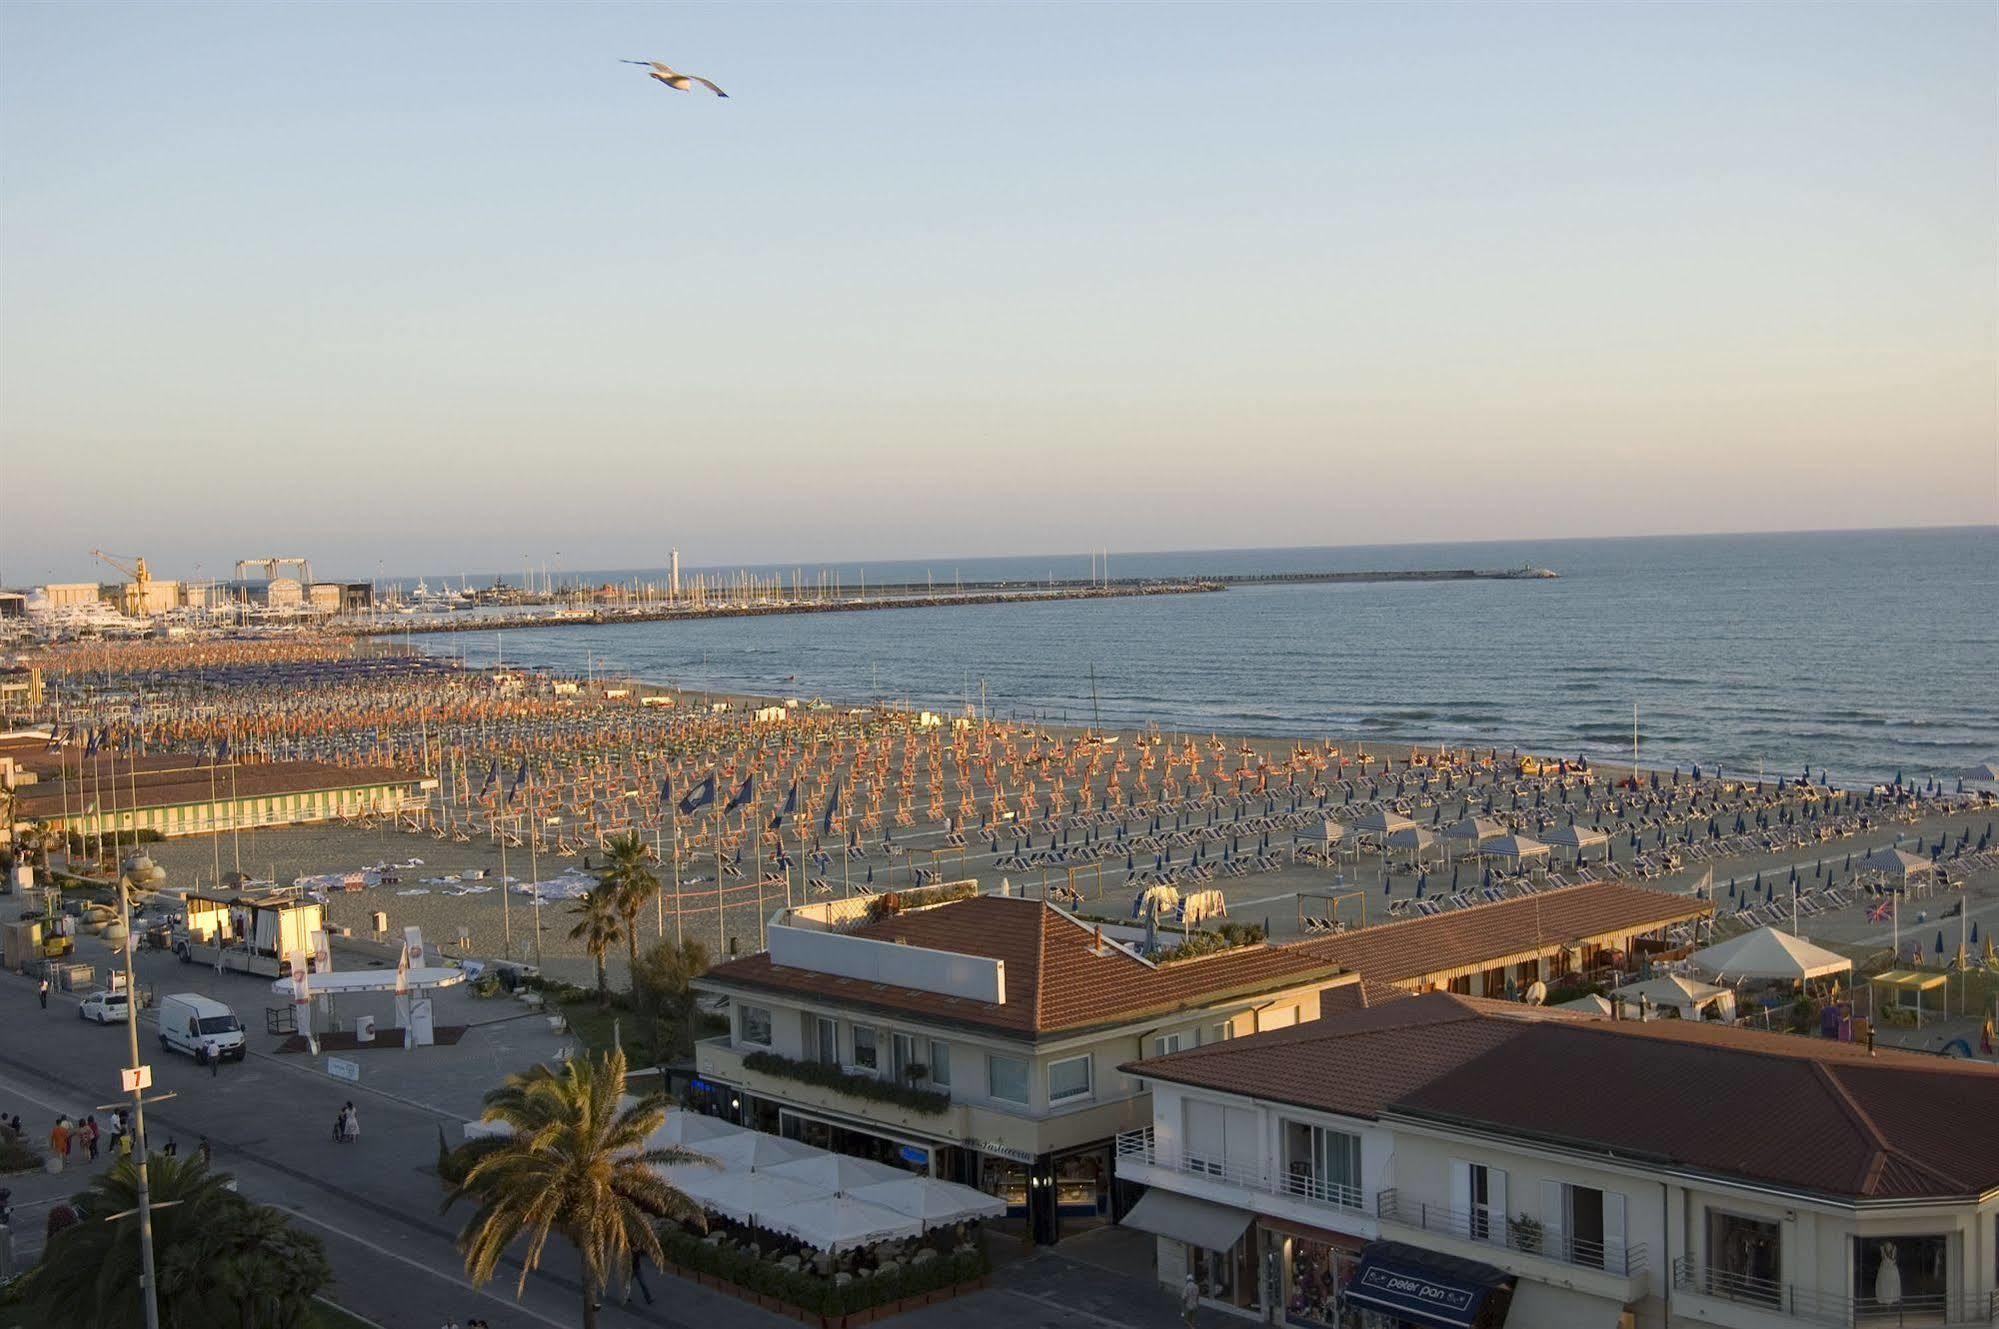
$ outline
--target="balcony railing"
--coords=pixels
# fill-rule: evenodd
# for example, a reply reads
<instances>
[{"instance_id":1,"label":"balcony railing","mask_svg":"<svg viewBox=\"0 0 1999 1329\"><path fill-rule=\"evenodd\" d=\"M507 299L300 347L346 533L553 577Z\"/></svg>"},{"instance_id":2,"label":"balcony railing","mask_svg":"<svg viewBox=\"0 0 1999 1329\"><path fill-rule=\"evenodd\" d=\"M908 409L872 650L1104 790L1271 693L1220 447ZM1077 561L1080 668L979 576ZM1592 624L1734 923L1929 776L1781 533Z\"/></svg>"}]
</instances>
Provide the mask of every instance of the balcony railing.
<instances>
[{"instance_id":1,"label":"balcony railing","mask_svg":"<svg viewBox=\"0 0 1999 1329\"><path fill-rule=\"evenodd\" d=\"M1674 1289L1732 1301L1807 1322L1835 1326L1928 1326L1990 1324L1999 1313L1999 1293L1908 1295L1891 1304L1871 1298L1851 1296L1703 1267L1683 1256L1674 1261Z\"/></svg>"},{"instance_id":2,"label":"balcony railing","mask_svg":"<svg viewBox=\"0 0 1999 1329\"><path fill-rule=\"evenodd\" d=\"M1364 1195L1359 1188L1326 1181L1301 1170L1274 1175L1260 1167L1250 1167L1188 1155L1156 1147L1151 1128L1124 1132L1117 1137L1117 1157L1268 1194L1287 1196L1350 1213L1364 1213Z\"/></svg>"},{"instance_id":3,"label":"balcony railing","mask_svg":"<svg viewBox=\"0 0 1999 1329\"><path fill-rule=\"evenodd\" d=\"M1589 1268L1628 1278L1643 1273L1647 1266L1646 1245L1584 1240L1547 1228L1539 1223L1482 1211L1468 1213L1400 1197L1393 1187L1377 1193L1377 1215L1384 1220L1469 1241L1481 1242L1573 1266Z\"/></svg>"}]
</instances>

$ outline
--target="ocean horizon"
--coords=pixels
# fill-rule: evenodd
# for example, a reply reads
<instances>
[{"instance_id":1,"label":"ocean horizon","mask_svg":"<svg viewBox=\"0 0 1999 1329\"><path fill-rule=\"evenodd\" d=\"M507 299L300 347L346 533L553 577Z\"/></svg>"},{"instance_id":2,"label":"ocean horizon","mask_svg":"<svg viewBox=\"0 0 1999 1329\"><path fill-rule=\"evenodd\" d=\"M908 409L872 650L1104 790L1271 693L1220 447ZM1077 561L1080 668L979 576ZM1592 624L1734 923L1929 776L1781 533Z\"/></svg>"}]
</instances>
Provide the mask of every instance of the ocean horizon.
<instances>
[{"instance_id":1,"label":"ocean horizon","mask_svg":"<svg viewBox=\"0 0 1999 1329\"><path fill-rule=\"evenodd\" d=\"M1216 594L525 629L413 638L429 652L581 672L591 667L691 688L954 708L982 702L992 714L1180 730L1490 746L1628 760L1636 704L1640 760L1651 766L1693 765L1774 777L1810 769L1842 782L1953 775L1999 753L1993 672L1999 657L1999 526L1915 529L1111 553L1111 577L1550 566L1558 580L1238 586ZM1093 560L1088 553L827 565L879 582L1087 577ZM603 580L658 579L661 569L569 575ZM773 576L793 564L734 568Z\"/></svg>"}]
</instances>

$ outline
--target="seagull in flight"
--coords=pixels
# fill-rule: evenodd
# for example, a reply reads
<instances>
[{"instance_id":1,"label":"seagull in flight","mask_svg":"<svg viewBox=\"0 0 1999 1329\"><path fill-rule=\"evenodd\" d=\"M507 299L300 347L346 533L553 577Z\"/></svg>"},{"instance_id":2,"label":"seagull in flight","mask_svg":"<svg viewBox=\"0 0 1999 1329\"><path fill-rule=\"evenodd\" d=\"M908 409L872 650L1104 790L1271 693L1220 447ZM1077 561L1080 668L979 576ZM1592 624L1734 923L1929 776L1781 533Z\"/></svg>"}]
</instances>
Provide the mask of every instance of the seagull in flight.
<instances>
[{"instance_id":1,"label":"seagull in flight","mask_svg":"<svg viewBox=\"0 0 1999 1329\"><path fill-rule=\"evenodd\" d=\"M661 62L642 60L624 60L620 62L644 66L650 69L650 77L671 88L682 91L691 91L691 84L698 83L718 97L725 98L729 95L713 82L700 76L680 73Z\"/></svg>"}]
</instances>

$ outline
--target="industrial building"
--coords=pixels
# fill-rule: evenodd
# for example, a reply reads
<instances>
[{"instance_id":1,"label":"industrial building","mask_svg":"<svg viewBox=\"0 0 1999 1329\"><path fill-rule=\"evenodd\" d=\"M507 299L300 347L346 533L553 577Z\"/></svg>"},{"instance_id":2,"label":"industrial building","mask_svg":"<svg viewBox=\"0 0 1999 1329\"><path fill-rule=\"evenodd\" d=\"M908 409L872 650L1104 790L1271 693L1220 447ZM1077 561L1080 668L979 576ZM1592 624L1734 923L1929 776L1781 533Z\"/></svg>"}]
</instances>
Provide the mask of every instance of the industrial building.
<instances>
[{"instance_id":1,"label":"industrial building","mask_svg":"<svg viewBox=\"0 0 1999 1329\"><path fill-rule=\"evenodd\" d=\"M10 839L14 828L39 822L52 831L90 835L150 831L168 837L368 816L389 816L424 809L437 779L385 767L349 767L317 762L209 763L187 755L132 757L122 753L85 760L75 746L51 753L46 732L0 737L0 798L5 800L4 830Z\"/></svg>"}]
</instances>

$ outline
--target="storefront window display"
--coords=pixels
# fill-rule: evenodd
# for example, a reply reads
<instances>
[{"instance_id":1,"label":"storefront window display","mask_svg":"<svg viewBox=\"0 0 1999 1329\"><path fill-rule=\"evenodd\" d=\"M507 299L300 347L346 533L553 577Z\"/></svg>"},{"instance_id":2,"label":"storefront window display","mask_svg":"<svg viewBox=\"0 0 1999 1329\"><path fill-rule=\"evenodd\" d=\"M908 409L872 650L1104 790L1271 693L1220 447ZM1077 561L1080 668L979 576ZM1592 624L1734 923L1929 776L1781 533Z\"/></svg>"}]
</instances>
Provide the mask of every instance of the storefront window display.
<instances>
[{"instance_id":1,"label":"storefront window display","mask_svg":"<svg viewBox=\"0 0 1999 1329\"><path fill-rule=\"evenodd\" d=\"M1289 1239L1288 1275L1285 1287L1285 1318L1288 1323L1314 1329L1353 1329L1360 1321L1350 1312L1342 1319L1338 1294L1352 1276L1358 1253L1350 1247L1321 1242L1302 1237Z\"/></svg>"},{"instance_id":2,"label":"storefront window display","mask_svg":"<svg viewBox=\"0 0 1999 1329\"><path fill-rule=\"evenodd\" d=\"M1865 1314L1880 1316L1909 1317L1908 1323L1942 1323L1949 1298L1947 1238L1940 1234L1855 1238L1854 1300Z\"/></svg>"}]
</instances>

